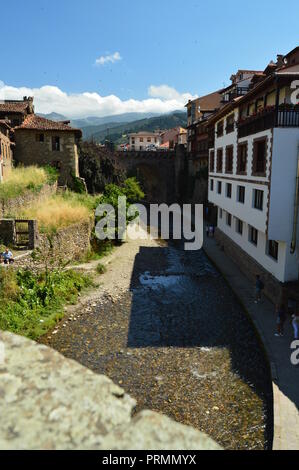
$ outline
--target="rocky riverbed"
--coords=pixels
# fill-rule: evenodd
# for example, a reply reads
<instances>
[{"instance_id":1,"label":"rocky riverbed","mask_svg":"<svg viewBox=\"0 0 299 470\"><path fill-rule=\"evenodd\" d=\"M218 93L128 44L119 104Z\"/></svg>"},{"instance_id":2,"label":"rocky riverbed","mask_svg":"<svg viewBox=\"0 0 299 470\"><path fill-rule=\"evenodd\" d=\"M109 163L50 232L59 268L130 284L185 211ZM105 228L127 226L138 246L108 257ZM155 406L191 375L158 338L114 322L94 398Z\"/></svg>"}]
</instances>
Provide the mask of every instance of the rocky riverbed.
<instances>
[{"instance_id":1,"label":"rocky riverbed","mask_svg":"<svg viewBox=\"0 0 299 470\"><path fill-rule=\"evenodd\" d=\"M138 401L136 413L144 408L162 412L182 423L191 425L207 433L226 449L264 449L268 447L271 433L271 385L269 372L263 352L250 321L230 289L202 252L184 252L180 246L162 244L152 240L128 242L116 250L110 261L107 272L101 278L101 286L88 298L82 299L79 305L70 309L58 327L41 340L68 357L76 360L96 372L107 375Z\"/></svg>"}]
</instances>

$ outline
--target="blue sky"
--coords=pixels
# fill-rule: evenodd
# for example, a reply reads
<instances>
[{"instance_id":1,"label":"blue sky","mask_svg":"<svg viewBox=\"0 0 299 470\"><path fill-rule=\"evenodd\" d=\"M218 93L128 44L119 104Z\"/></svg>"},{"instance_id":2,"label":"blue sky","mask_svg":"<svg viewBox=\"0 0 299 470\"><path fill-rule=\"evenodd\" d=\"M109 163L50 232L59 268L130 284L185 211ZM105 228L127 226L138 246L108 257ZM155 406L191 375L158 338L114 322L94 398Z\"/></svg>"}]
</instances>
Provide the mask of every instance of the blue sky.
<instances>
[{"instance_id":1,"label":"blue sky","mask_svg":"<svg viewBox=\"0 0 299 470\"><path fill-rule=\"evenodd\" d=\"M252 0L248 3L232 0L223 1L177 0L75 0L17 0L12 4L4 1L1 7L1 17L11 19L1 23L1 34L2 38L0 80L6 85L5 92L7 96L33 90L36 96L39 110L44 111L55 110L62 111L67 107L76 115L88 113L94 98L97 102L95 114L115 114L118 106L120 113L129 110L146 111L157 107L157 111L172 110L176 105L182 107L184 100L191 96L202 95L228 84L230 75L239 68L263 69L271 59L275 59L277 53L285 53L299 44L298 26L299 1L285 0L278 9L274 0ZM59 96L60 91L68 97L78 97L73 109L71 101ZM88 94L80 112L80 98L85 92ZM98 100L112 95L117 99L104 101ZM37 91L46 86L41 94Z\"/></svg>"}]
</instances>

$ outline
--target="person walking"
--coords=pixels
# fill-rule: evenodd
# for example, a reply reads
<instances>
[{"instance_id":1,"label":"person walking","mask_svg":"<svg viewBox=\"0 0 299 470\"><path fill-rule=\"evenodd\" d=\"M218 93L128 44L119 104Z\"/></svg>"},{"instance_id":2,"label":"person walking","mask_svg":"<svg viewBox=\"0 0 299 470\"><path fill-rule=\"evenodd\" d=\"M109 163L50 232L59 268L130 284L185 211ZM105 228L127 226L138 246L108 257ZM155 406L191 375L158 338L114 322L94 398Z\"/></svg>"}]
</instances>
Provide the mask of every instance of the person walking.
<instances>
[{"instance_id":1,"label":"person walking","mask_svg":"<svg viewBox=\"0 0 299 470\"><path fill-rule=\"evenodd\" d=\"M294 331L294 339L297 340L299 339L299 314L297 311L292 317L292 324Z\"/></svg>"},{"instance_id":2,"label":"person walking","mask_svg":"<svg viewBox=\"0 0 299 470\"><path fill-rule=\"evenodd\" d=\"M255 302L256 304L261 301L261 296L263 288L264 290L264 285L262 281L261 280L259 275L256 275L255 293Z\"/></svg>"},{"instance_id":3,"label":"person walking","mask_svg":"<svg viewBox=\"0 0 299 470\"><path fill-rule=\"evenodd\" d=\"M286 319L286 313L285 306L286 305L282 304L276 307L278 308L276 310L277 314L277 321L276 319L277 327L277 333L275 333L275 336L283 336L284 334L284 326Z\"/></svg>"}]
</instances>

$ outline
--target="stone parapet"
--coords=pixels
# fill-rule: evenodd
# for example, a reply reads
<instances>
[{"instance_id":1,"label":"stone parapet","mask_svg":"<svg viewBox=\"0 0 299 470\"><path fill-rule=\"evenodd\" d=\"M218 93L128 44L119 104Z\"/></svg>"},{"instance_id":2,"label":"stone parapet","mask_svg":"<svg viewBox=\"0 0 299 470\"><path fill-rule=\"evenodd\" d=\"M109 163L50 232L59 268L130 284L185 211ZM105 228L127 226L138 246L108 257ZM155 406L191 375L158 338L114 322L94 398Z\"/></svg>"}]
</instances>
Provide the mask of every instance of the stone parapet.
<instances>
[{"instance_id":1,"label":"stone parapet","mask_svg":"<svg viewBox=\"0 0 299 470\"><path fill-rule=\"evenodd\" d=\"M132 412L137 402L105 376L98 375L47 347L7 332L0 332L1 353L0 358L0 450L12 450L50 449L57 450L101 450L112 449L133 450L137 449L156 450L220 450L219 446L206 435L190 427L179 424L162 415L149 411L144 411L132 419Z\"/></svg>"}]
</instances>

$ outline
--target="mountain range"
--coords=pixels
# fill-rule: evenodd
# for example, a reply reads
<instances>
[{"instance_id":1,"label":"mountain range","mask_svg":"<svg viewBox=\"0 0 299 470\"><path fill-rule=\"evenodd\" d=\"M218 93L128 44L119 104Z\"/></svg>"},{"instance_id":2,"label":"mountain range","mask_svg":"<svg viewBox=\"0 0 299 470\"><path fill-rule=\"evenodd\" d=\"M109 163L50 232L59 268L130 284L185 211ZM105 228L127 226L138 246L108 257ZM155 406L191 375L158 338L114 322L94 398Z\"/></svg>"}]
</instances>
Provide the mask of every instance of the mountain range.
<instances>
[{"instance_id":1,"label":"mountain range","mask_svg":"<svg viewBox=\"0 0 299 470\"><path fill-rule=\"evenodd\" d=\"M122 143L127 141L127 134L132 132L147 131L151 132L153 131L173 128L178 126L187 127L187 117L185 112L176 111L169 114L165 114L161 115L152 113L127 113L119 115L100 117L88 117L80 119L70 119L72 126L78 128L82 129L84 139L88 140L92 139L96 142L101 143L108 139L117 144ZM64 116L54 112L49 114L38 114L50 120L61 121L69 120Z\"/></svg>"}]
</instances>

